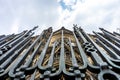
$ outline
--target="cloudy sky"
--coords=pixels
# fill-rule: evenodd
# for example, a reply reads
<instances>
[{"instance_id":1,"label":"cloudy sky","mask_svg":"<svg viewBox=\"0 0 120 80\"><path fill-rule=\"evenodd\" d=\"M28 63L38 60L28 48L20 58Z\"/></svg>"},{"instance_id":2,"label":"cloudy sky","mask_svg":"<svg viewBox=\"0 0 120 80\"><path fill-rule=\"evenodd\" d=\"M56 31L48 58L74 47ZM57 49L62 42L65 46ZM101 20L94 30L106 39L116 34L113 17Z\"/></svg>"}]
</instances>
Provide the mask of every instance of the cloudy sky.
<instances>
[{"instance_id":1,"label":"cloudy sky","mask_svg":"<svg viewBox=\"0 0 120 80\"><path fill-rule=\"evenodd\" d=\"M73 30L73 24L77 24L83 28L86 32L90 33L94 30L95 31L99 31L98 27L102 27L110 31L116 31L116 29L120 27L120 0L0 0L0 34L5 34L18 33L24 30L29 29L37 25L39 25L39 30L37 30L38 33L47 28L52 26L54 30L60 29L62 25L63 26L68 29Z\"/></svg>"}]
</instances>

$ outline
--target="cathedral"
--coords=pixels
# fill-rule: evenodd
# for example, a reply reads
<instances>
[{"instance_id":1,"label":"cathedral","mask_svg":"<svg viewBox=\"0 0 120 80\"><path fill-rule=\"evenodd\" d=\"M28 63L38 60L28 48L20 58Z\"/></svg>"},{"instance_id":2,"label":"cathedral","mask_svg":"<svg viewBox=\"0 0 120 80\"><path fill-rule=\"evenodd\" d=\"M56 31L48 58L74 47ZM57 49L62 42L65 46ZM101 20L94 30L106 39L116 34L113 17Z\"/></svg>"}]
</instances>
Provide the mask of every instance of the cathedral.
<instances>
[{"instance_id":1,"label":"cathedral","mask_svg":"<svg viewBox=\"0 0 120 80\"><path fill-rule=\"evenodd\" d=\"M34 35L35 31L38 27L37 25L33 28L29 30L24 30L23 32L16 34L4 35L0 35L0 80L120 80L120 34L116 32L112 32L105 30L107 29L100 28L101 32L97 32L93 31L94 34L89 34L85 32L82 28L74 24L73 27L73 31L70 30L65 28L66 27L61 27L59 30L55 31L52 30L52 26L47 29L43 30L44 31L39 30L41 33L37 35Z\"/></svg>"}]
</instances>

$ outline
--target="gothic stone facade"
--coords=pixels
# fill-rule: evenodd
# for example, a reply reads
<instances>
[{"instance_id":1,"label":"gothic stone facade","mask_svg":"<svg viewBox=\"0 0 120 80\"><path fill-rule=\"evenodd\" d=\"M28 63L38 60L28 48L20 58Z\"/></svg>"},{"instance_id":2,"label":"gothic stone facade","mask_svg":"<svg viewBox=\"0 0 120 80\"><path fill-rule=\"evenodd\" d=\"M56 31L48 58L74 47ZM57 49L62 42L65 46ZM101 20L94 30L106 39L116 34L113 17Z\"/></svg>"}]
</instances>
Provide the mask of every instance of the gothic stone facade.
<instances>
[{"instance_id":1,"label":"gothic stone facade","mask_svg":"<svg viewBox=\"0 0 120 80\"><path fill-rule=\"evenodd\" d=\"M37 28L38 27L34 27L34 28L30 30L26 30L18 34L5 35L1 35L0 38L0 80L120 80L120 34L116 33L117 32L112 33L102 28L99 29L103 32L102 33L94 32L94 35L88 34L80 27L76 25L73 26L73 31L68 30L63 27L57 31L53 32L52 27L49 28L43 31L42 31L40 35L33 36L34 33Z\"/></svg>"}]
</instances>

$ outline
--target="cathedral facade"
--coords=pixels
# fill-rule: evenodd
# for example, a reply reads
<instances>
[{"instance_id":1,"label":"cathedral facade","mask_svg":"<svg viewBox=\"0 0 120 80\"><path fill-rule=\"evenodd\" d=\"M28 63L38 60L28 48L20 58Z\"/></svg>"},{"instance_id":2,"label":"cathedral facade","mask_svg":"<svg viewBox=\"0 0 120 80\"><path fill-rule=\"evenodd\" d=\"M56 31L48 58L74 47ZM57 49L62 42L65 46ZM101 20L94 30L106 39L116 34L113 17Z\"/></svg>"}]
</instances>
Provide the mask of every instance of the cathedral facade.
<instances>
[{"instance_id":1,"label":"cathedral facade","mask_svg":"<svg viewBox=\"0 0 120 80\"><path fill-rule=\"evenodd\" d=\"M95 34L87 34L82 28L77 26L78 25L73 25L73 31L67 29L63 27L57 31L53 31L51 27L42 31L41 34L34 36L33 35L38 26L37 26L30 30L26 30L18 34L5 35L1 35L0 38L0 80L120 80L120 34L115 32L112 33L102 28L99 29L103 32L100 33L96 32L92 32Z\"/></svg>"}]
</instances>

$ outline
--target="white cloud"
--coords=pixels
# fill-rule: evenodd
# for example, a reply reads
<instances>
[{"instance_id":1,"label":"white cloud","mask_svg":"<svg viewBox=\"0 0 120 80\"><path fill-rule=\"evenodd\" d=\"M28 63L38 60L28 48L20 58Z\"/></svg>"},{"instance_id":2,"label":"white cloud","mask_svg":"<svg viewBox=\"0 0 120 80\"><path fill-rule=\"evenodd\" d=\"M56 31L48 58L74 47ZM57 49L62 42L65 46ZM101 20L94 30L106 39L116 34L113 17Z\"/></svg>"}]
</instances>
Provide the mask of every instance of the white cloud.
<instances>
[{"instance_id":1,"label":"white cloud","mask_svg":"<svg viewBox=\"0 0 120 80\"><path fill-rule=\"evenodd\" d=\"M120 27L119 20L120 22L120 4L119 6L120 1L118 0L107 0L103 1L99 0L88 0L80 1L82 0L77 0L77 4L74 5L74 9L76 9L72 11L62 10L61 15L61 17L64 17L64 18L62 18L63 20L60 21L65 21L62 23L65 25L69 28L70 24L72 26L73 23L77 23L82 26L84 26L81 28L83 28L88 32L90 32L97 29L97 31L99 30L96 28L101 27L103 27L107 29L108 30L115 31L117 27ZM67 2L68 0L64 0L66 4L67 3L70 3L68 2ZM63 19L65 18L66 19L65 20ZM62 14L65 13L67 14ZM70 1L72 0L70 0L69 1ZM68 16L70 17L67 17Z\"/></svg>"},{"instance_id":2,"label":"white cloud","mask_svg":"<svg viewBox=\"0 0 120 80\"><path fill-rule=\"evenodd\" d=\"M20 23L18 22L20 22L17 18L13 23L11 27L11 29L10 33L18 33L18 31Z\"/></svg>"},{"instance_id":3,"label":"white cloud","mask_svg":"<svg viewBox=\"0 0 120 80\"><path fill-rule=\"evenodd\" d=\"M43 29L50 27L51 26L55 26L56 23L58 19L59 15L58 10L57 8L59 7L59 3L55 0L49 1L51 0L29 0L31 1L25 0L27 1L23 0L14 0L16 1L8 0L0 0L0 9L3 9L3 11L0 11L1 12L0 15L0 22L1 20L0 24L0 30L4 29L6 30L4 32L0 32L0 34L6 33L5 34L11 33L10 30L12 31L13 31L13 33L18 31L19 32L24 31L22 30L30 29L35 26L38 25L41 27L40 33ZM8 28L9 30L5 29L5 28ZM2 26L4 26L4 28L3 27L1 27ZM14 27L15 25L16 27L16 28ZM6 24L7 22L7 26ZM2 6L3 5L5 6ZM21 24L18 24L19 23Z\"/></svg>"},{"instance_id":4,"label":"white cloud","mask_svg":"<svg viewBox=\"0 0 120 80\"><path fill-rule=\"evenodd\" d=\"M67 5L74 5L75 4L77 0L63 0L63 2Z\"/></svg>"},{"instance_id":5,"label":"white cloud","mask_svg":"<svg viewBox=\"0 0 120 80\"><path fill-rule=\"evenodd\" d=\"M35 26L38 25L40 26L40 31L42 31L44 29L52 26L55 31L63 26L64 26L68 29L72 30L72 24L78 24L88 32L94 31L92 30L98 31L98 27L103 27L107 29L108 30L115 31L116 29L116 28L120 27L119 20L120 22L120 4L119 6L120 0L103 0L105 1L97 0L29 0L13 0L0 0L0 34L6 33L4 34L6 34L10 33L15 32L15 33L20 32L26 29L30 29ZM64 4L60 3L60 1L63 1ZM8 29L12 31L10 31L6 30Z\"/></svg>"}]
</instances>

